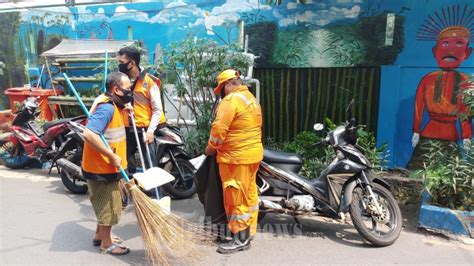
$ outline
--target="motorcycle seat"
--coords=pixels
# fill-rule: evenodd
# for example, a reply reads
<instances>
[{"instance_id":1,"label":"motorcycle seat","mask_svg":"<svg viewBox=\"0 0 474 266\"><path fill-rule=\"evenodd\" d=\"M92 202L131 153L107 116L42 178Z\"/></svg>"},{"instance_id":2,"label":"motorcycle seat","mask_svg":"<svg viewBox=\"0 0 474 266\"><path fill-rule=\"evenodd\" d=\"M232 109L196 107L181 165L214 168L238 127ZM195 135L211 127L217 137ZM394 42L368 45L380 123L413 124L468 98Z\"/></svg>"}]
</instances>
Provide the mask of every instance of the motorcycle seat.
<instances>
[{"instance_id":1,"label":"motorcycle seat","mask_svg":"<svg viewBox=\"0 0 474 266\"><path fill-rule=\"evenodd\" d=\"M290 164L300 165L304 164L302 159L299 155L291 153L277 151L266 149L264 149L264 151L263 160L268 163Z\"/></svg>"},{"instance_id":2,"label":"motorcycle seat","mask_svg":"<svg viewBox=\"0 0 474 266\"><path fill-rule=\"evenodd\" d=\"M50 128L54 126L66 123L70 121L76 120L79 119L83 119L86 117L83 115L79 116L78 116L70 118L65 118L57 120L46 122L43 126L43 130L46 131Z\"/></svg>"}]
</instances>

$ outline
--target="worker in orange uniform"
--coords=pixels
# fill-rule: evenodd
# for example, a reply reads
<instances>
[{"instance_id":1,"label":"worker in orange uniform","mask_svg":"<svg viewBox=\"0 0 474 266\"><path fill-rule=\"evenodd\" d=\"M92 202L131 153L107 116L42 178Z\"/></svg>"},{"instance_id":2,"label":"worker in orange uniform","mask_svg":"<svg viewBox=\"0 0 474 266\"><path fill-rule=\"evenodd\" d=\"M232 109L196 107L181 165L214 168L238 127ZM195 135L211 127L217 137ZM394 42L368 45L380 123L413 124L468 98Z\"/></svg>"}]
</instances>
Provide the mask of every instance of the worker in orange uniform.
<instances>
[{"instance_id":1,"label":"worker in orange uniform","mask_svg":"<svg viewBox=\"0 0 474 266\"><path fill-rule=\"evenodd\" d=\"M133 101L132 101L134 117L142 150L145 151L145 145L152 144L155 142L154 132L158 128L162 127L166 122L165 114L163 110L160 92L160 80L144 70L140 68L140 53L138 49L130 46L120 49L118 53L119 71L128 75L133 84L132 88L133 94ZM124 112L124 119L127 135L127 144L128 170L131 174L136 172L135 154L137 151L137 145L132 126L128 116L128 112ZM152 161L156 163L155 145L149 145ZM142 129L146 129L146 141L143 142ZM147 165L146 168L153 167ZM146 165L149 162L145 161Z\"/></svg>"},{"instance_id":2,"label":"worker in orange uniform","mask_svg":"<svg viewBox=\"0 0 474 266\"><path fill-rule=\"evenodd\" d=\"M129 249L119 244L123 241L118 238L112 238L111 233L112 226L117 225L121 217L122 203L119 182L121 178L118 167L127 167L126 150L126 135L122 113L126 110L125 105L132 100L131 83L128 77L122 73L112 72L107 77L106 84L107 92L96 99L91 109L91 115L83 132L84 144L82 162L82 174L87 181L89 198L97 218L97 228L92 242L94 246L99 246L102 253L114 255L123 255L129 253ZM105 138L110 148L106 147L100 138L101 133Z\"/></svg>"},{"instance_id":3,"label":"worker in orange uniform","mask_svg":"<svg viewBox=\"0 0 474 266\"><path fill-rule=\"evenodd\" d=\"M220 95L222 100L217 109L215 119L212 124L209 141L205 153L209 155L216 155L224 193L224 206L228 220L228 226L233 235L232 241L219 245L217 252L226 254L232 253L250 248L251 236L255 235L257 231L258 203L258 194L256 182L256 174L263 156L262 133L262 115L261 108L255 97L242 82L239 72L229 69L220 73L217 78L218 84L214 91L215 95Z\"/></svg>"}]
</instances>

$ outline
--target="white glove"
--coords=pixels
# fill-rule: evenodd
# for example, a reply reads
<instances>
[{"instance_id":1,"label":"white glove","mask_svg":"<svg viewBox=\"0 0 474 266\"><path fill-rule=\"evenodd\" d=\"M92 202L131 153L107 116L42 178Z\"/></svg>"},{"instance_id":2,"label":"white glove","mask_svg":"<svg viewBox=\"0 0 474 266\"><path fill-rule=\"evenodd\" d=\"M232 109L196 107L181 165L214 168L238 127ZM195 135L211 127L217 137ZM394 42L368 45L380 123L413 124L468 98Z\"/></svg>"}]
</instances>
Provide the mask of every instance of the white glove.
<instances>
[{"instance_id":1,"label":"white glove","mask_svg":"<svg viewBox=\"0 0 474 266\"><path fill-rule=\"evenodd\" d=\"M471 139L463 139L463 145L464 149L470 149L471 145Z\"/></svg>"},{"instance_id":2,"label":"white glove","mask_svg":"<svg viewBox=\"0 0 474 266\"><path fill-rule=\"evenodd\" d=\"M415 148L418 144L420 139L420 135L418 133L414 133L412 137L412 147Z\"/></svg>"}]
</instances>

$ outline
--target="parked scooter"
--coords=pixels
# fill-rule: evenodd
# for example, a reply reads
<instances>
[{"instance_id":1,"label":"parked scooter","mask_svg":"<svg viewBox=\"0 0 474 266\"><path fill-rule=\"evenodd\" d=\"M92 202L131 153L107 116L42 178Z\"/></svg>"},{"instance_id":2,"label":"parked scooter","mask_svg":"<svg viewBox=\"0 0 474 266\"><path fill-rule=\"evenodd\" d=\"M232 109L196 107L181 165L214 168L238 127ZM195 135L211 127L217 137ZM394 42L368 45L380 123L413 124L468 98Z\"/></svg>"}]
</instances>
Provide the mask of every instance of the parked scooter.
<instances>
[{"instance_id":1,"label":"parked scooter","mask_svg":"<svg viewBox=\"0 0 474 266\"><path fill-rule=\"evenodd\" d=\"M52 161L52 167L57 164L63 185L71 192L75 194L84 194L88 191L86 180L84 179L80 170L82 159L82 154L84 142L83 132L86 126L69 120L68 125L71 131L66 135L67 139L60 148L59 151Z\"/></svg>"},{"instance_id":2,"label":"parked scooter","mask_svg":"<svg viewBox=\"0 0 474 266\"><path fill-rule=\"evenodd\" d=\"M356 145L357 139L357 129L354 118L351 121L328 132L327 136L316 145L329 145L336 150L336 155L332 163L323 170L319 178L310 180L298 174L303 164L303 160L295 154L265 150L264 157L257 174L257 182L260 195L260 220L267 212L284 213L294 216L317 213L327 217L344 220L348 212L355 228L365 239L375 246L387 246L394 243L402 230L402 216L398 205L390 191L390 186L384 181L371 172L371 164ZM315 124L315 130L321 130L325 127L321 124Z\"/></svg>"},{"instance_id":3,"label":"parked scooter","mask_svg":"<svg viewBox=\"0 0 474 266\"><path fill-rule=\"evenodd\" d=\"M196 170L193 164L188 160L192 159L190 155L188 155L184 148L184 141L178 127L168 125L157 130L157 134L155 138L157 147L158 167L162 168L174 176L175 180L162 186L172 196L177 199L183 199L191 197L195 193L197 188L193 180L193 175Z\"/></svg>"},{"instance_id":4,"label":"parked scooter","mask_svg":"<svg viewBox=\"0 0 474 266\"><path fill-rule=\"evenodd\" d=\"M2 146L7 152L9 157L4 160L6 166L13 169L25 168L30 165L32 159L38 159L42 162L46 162L54 158L59 148L66 139L65 135L69 132L68 122L71 121L81 122L85 120L85 116L80 116L47 122L41 128L34 119L42 112L38 109L39 105L36 97L28 97L23 103L20 109L16 114L12 122L11 133L0 142Z\"/></svg>"}]
</instances>

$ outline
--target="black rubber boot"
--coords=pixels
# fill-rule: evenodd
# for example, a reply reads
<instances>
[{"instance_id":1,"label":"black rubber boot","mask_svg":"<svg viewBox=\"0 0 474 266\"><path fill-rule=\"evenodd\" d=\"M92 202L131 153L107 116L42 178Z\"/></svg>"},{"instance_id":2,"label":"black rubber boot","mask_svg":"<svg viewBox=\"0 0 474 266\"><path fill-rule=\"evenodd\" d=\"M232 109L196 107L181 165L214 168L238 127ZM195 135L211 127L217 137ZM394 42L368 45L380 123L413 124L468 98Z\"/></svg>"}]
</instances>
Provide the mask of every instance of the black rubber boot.
<instances>
[{"instance_id":1,"label":"black rubber boot","mask_svg":"<svg viewBox=\"0 0 474 266\"><path fill-rule=\"evenodd\" d=\"M218 246L217 252L224 254L229 254L237 252L246 250L250 248L250 228L248 228L244 230L237 233L233 235L233 237L231 241L227 243L224 243Z\"/></svg>"}]
</instances>

